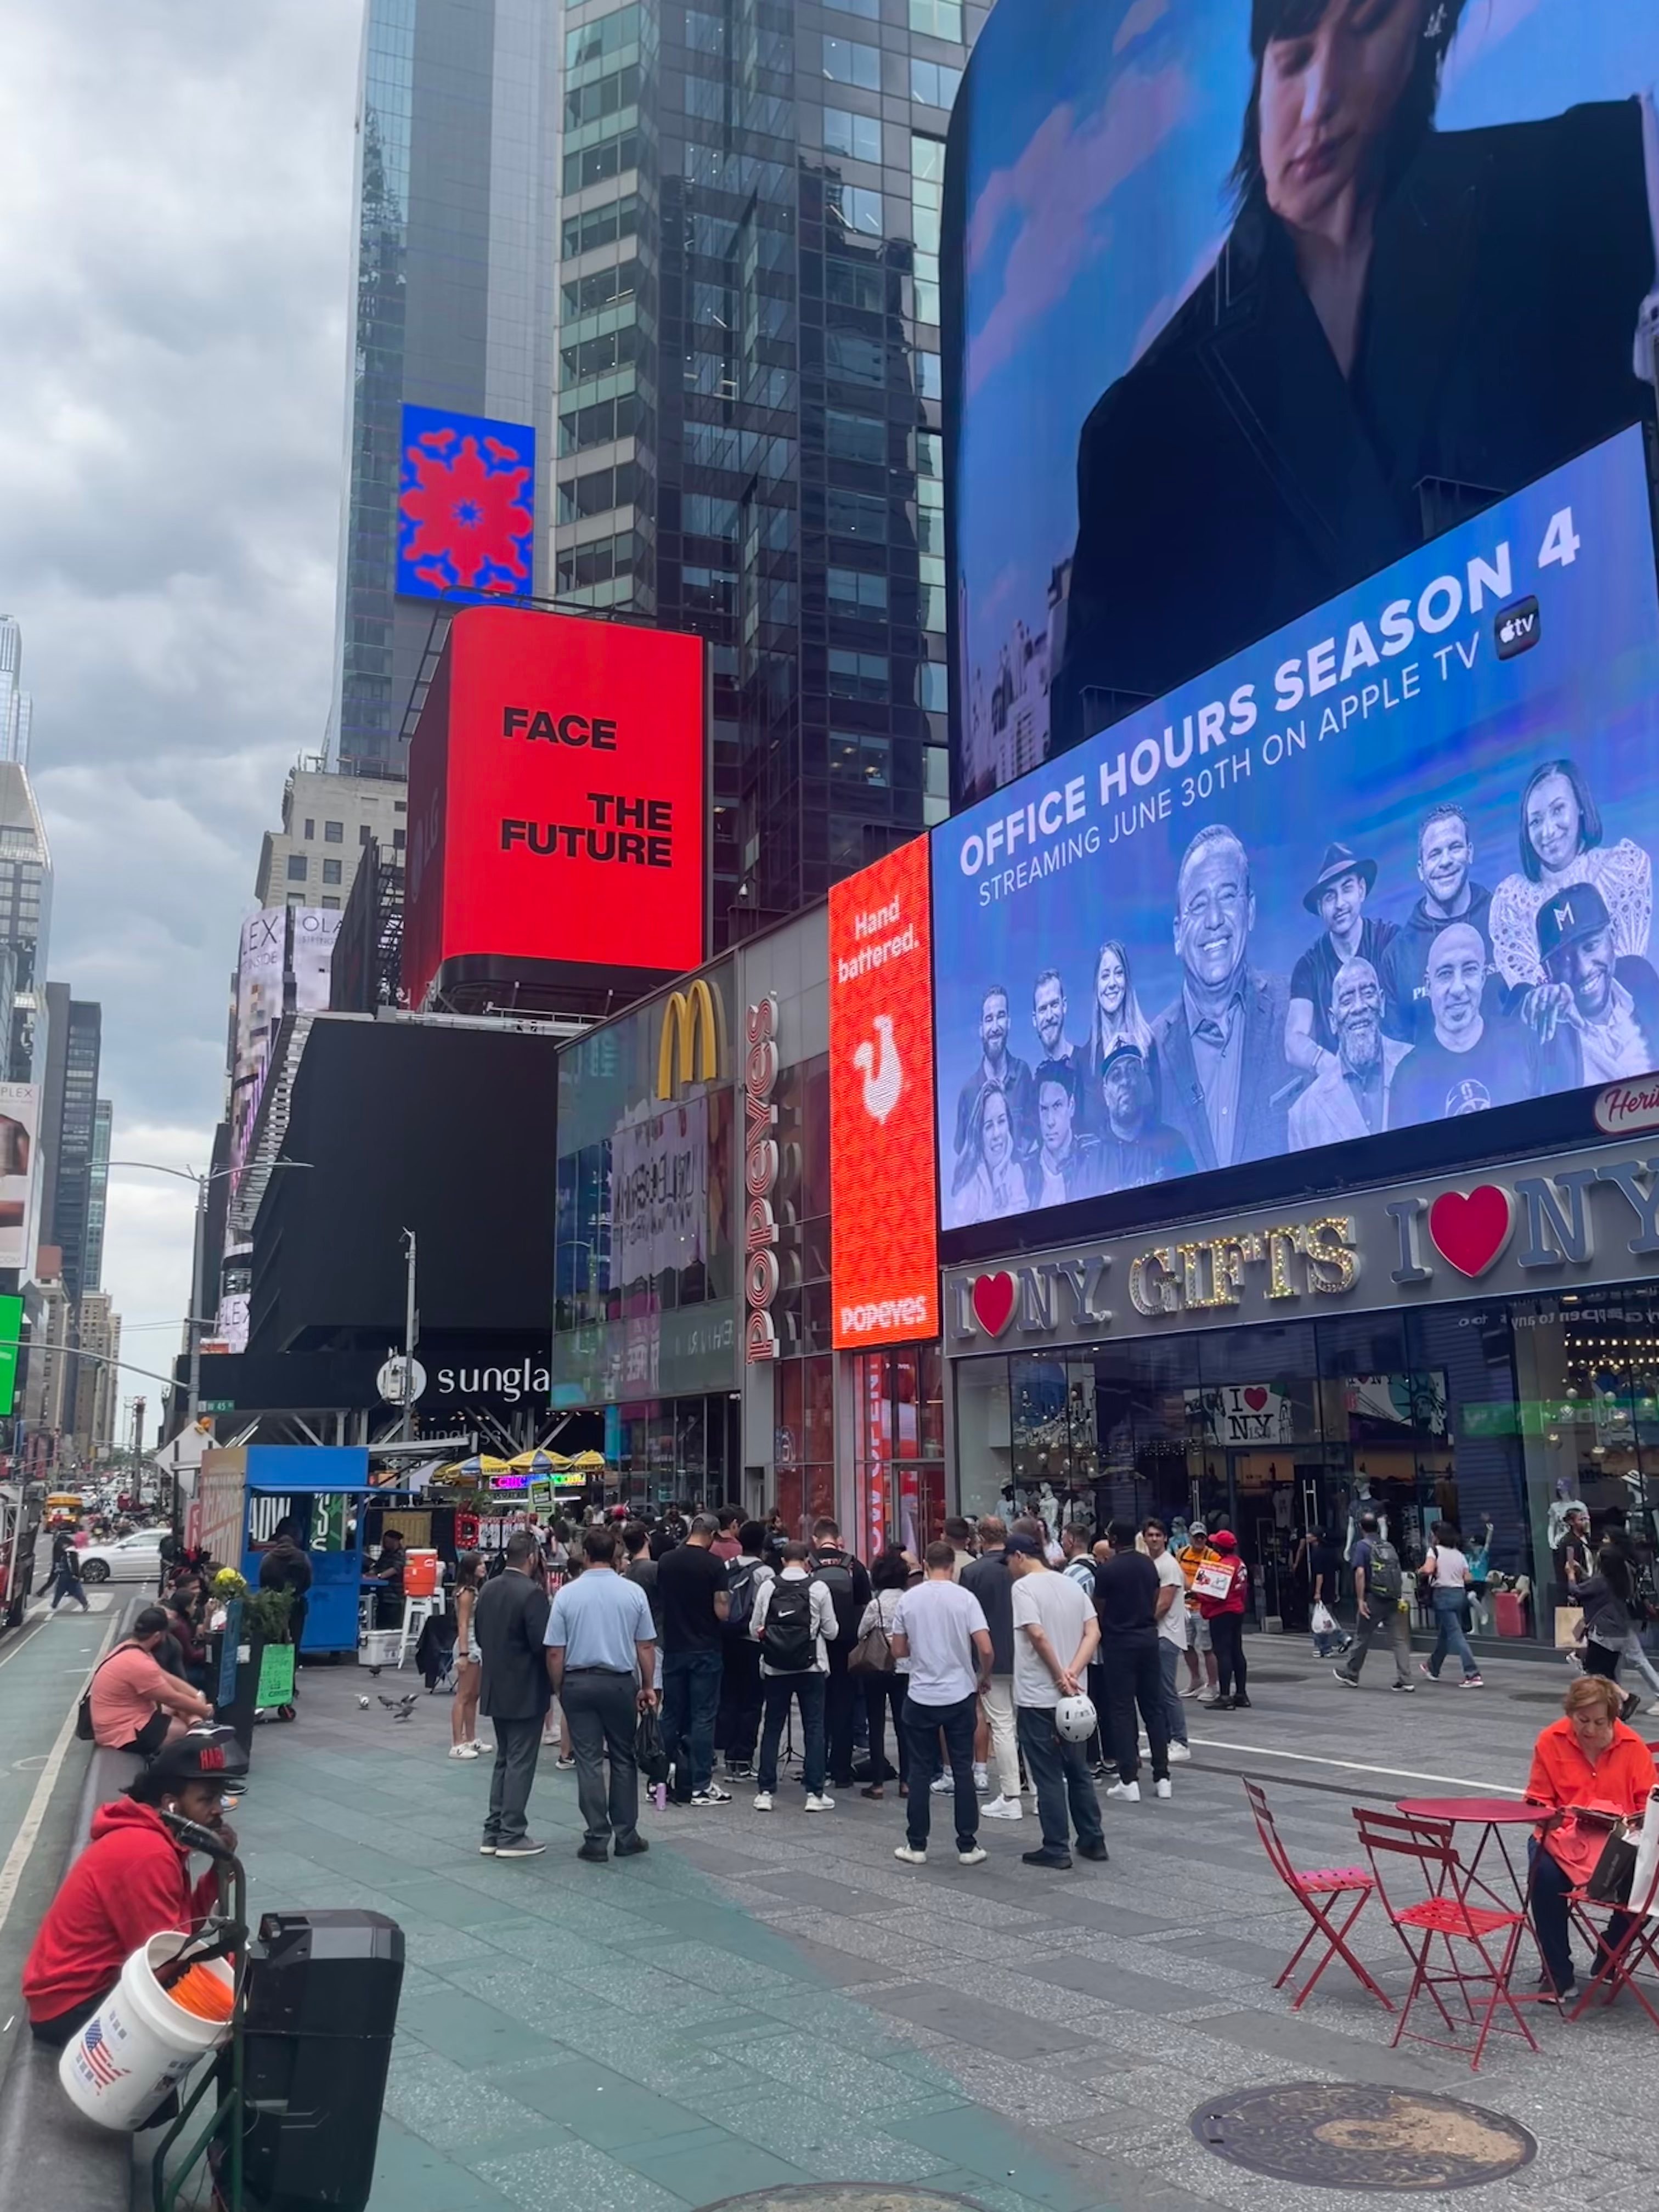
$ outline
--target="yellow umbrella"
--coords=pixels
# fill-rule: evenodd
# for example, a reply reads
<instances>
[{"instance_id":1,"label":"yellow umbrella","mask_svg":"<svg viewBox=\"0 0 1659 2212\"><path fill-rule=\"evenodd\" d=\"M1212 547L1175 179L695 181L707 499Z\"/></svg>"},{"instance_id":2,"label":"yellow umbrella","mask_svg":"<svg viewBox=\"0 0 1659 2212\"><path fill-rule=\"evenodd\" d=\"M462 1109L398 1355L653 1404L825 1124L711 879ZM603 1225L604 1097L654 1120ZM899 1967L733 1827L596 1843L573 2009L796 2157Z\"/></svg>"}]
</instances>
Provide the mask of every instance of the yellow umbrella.
<instances>
[{"instance_id":1,"label":"yellow umbrella","mask_svg":"<svg viewBox=\"0 0 1659 2212\"><path fill-rule=\"evenodd\" d=\"M514 1471L525 1472L535 1476L544 1476L567 1468L571 1464L564 1455L539 1449L523 1451L507 1463Z\"/></svg>"},{"instance_id":2,"label":"yellow umbrella","mask_svg":"<svg viewBox=\"0 0 1659 2212\"><path fill-rule=\"evenodd\" d=\"M592 1449L575 1454L568 1462L571 1468L586 1471L605 1470L607 1463L602 1453Z\"/></svg>"},{"instance_id":3,"label":"yellow umbrella","mask_svg":"<svg viewBox=\"0 0 1659 2212\"><path fill-rule=\"evenodd\" d=\"M507 1471L509 1464L507 1461L488 1454L480 1454L461 1462L452 1463L442 1470L444 1476L476 1480L486 1479Z\"/></svg>"}]
</instances>

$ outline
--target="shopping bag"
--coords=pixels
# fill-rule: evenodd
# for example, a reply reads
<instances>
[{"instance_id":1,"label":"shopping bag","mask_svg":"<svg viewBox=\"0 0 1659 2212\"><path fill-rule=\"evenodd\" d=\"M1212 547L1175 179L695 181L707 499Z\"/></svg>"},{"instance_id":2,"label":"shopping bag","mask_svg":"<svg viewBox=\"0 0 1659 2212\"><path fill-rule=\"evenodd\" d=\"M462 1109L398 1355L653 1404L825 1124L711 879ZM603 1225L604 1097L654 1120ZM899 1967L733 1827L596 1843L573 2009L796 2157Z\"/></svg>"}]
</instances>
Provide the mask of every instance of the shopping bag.
<instances>
[{"instance_id":1,"label":"shopping bag","mask_svg":"<svg viewBox=\"0 0 1659 2212\"><path fill-rule=\"evenodd\" d=\"M657 1711L648 1706L641 1711L636 1728L636 1759L641 1772L648 1786L653 1787L666 1782L669 1763L663 1741Z\"/></svg>"},{"instance_id":2,"label":"shopping bag","mask_svg":"<svg viewBox=\"0 0 1659 2212\"><path fill-rule=\"evenodd\" d=\"M1559 1650L1571 1650L1583 1640L1580 1632L1583 1622L1583 1609L1576 1605L1558 1605L1554 1609L1554 1648Z\"/></svg>"},{"instance_id":3,"label":"shopping bag","mask_svg":"<svg viewBox=\"0 0 1659 2212\"><path fill-rule=\"evenodd\" d=\"M1316 1602L1312 1609L1310 1625L1312 1635L1317 1636L1338 1633L1338 1625L1334 1615L1322 1600Z\"/></svg>"},{"instance_id":4,"label":"shopping bag","mask_svg":"<svg viewBox=\"0 0 1659 2212\"><path fill-rule=\"evenodd\" d=\"M1638 1853L1635 1833L1629 1825L1622 1823L1608 1834L1585 1886L1585 1896L1596 1901L1623 1905L1631 1900Z\"/></svg>"},{"instance_id":5,"label":"shopping bag","mask_svg":"<svg viewBox=\"0 0 1659 2212\"><path fill-rule=\"evenodd\" d=\"M1659 1789L1650 1794L1638 1839L1631 1886L1626 1895L1636 1911L1650 1917L1659 1906L1659 1900L1653 1893L1659 1885Z\"/></svg>"}]
</instances>

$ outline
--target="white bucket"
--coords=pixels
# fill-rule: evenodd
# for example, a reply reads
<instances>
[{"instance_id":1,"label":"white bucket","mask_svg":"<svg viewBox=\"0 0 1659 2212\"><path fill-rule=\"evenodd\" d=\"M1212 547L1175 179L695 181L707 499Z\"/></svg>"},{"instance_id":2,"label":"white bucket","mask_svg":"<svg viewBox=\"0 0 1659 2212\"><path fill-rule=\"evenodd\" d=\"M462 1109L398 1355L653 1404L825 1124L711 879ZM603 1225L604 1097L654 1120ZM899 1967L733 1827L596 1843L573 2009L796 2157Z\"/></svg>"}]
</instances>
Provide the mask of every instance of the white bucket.
<instances>
[{"instance_id":1,"label":"white bucket","mask_svg":"<svg viewBox=\"0 0 1659 2212\"><path fill-rule=\"evenodd\" d=\"M58 2068L61 2086L79 2111L97 2125L127 2132L141 2127L166 2096L203 2057L228 2039L230 2024L212 2022L185 2011L159 1985L155 1969L177 1955L189 1940L176 1931L165 1931L128 1958L118 1982L100 2011L64 2050ZM223 1959L204 1961L206 1970L231 1987L234 1975Z\"/></svg>"}]
</instances>

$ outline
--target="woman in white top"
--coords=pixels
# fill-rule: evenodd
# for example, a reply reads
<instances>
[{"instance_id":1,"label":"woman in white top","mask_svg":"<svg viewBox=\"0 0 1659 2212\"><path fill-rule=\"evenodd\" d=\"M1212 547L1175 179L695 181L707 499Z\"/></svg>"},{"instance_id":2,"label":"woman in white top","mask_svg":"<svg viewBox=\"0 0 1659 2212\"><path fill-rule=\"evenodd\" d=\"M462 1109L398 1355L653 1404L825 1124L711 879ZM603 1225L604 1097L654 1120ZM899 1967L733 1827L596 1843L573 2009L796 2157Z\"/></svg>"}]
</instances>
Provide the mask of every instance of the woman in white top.
<instances>
[{"instance_id":1,"label":"woman in white top","mask_svg":"<svg viewBox=\"0 0 1659 2212\"><path fill-rule=\"evenodd\" d=\"M965 1160L970 1171L956 1197L956 1225L969 1225L1005 1218L1025 1211L1030 1200L1024 1175L1015 1154L1015 1136L1007 1097L999 1086L988 1083L976 1099L969 1121Z\"/></svg>"},{"instance_id":2,"label":"woman in white top","mask_svg":"<svg viewBox=\"0 0 1659 2212\"><path fill-rule=\"evenodd\" d=\"M902 1717L909 1666L908 1659L895 1661L889 1671L861 1673L869 1726L871 1781L860 1790L863 1796L880 1801L884 1796L884 1782L896 1775L884 1750L885 1715L890 1709L898 1757L896 1774L901 1798L908 1796L908 1753ZM911 1560L901 1547L889 1546L874 1559L870 1568L872 1595L860 1620L857 1634L860 1640L878 1626L890 1641L898 1606L910 1579Z\"/></svg>"},{"instance_id":3,"label":"woman in white top","mask_svg":"<svg viewBox=\"0 0 1659 2212\"><path fill-rule=\"evenodd\" d=\"M1443 1520L1435 1524L1433 1545L1419 1572L1429 1586L1437 1626L1437 1641L1429 1662L1419 1663L1421 1673L1437 1681L1448 1653L1456 1654L1462 1668L1462 1687L1482 1686L1482 1679L1465 1632L1464 1621L1469 1574L1468 1558L1462 1548L1461 1534L1450 1523Z\"/></svg>"},{"instance_id":4,"label":"woman in white top","mask_svg":"<svg viewBox=\"0 0 1659 2212\"><path fill-rule=\"evenodd\" d=\"M1489 924L1493 955L1503 981L1510 986L1537 986L1547 982L1539 956L1535 917L1545 902L1568 885L1589 881L1600 891L1613 925L1615 952L1621 957L1646 955L1652 915L1652 866L1650 855L1627 837L1607 846L1600 811L1576 763L1561 758L1546 763L1533 774L1522 797L1520 832L1521 870L1503 878L1492 897Z\"/></svg>"},{"instance_id":5,"label":"woman in white top","mask_svg":"<svg viewBox=\"0 0 1659 2212\"><path fill-rule=\"evenodd\" d=\"M475 1738L481 1683L481 1654L475 1627L476 1602L482 1583L483 1555L474 1552L463 1554L457 1559L453 1588L453 1606L456 1632L454 1652L456 1686L452 1707L452 1743L449 1756L459 1759L477 1759L483 1748Z\"/></svg>"}]
</instances>

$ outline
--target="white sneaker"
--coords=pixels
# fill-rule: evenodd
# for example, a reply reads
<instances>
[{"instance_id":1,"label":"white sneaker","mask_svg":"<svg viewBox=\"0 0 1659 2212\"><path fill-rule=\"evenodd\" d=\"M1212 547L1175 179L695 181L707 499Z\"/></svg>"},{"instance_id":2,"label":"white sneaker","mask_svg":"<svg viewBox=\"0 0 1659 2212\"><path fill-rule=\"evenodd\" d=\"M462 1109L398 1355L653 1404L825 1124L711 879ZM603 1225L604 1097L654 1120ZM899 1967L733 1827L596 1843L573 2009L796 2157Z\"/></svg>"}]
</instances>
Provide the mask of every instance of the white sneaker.
<instances>
[{"instance_id":1,"label":"white sneaker","mask_svg":"<svg viewBox=\"0 0 1659 2212\"><path fill-rule=\"evenodd\" d=\"M1659 1715L1659 1700L1649 1705L1645 1710L1649 1717Z\"/></svg>"},{"instance_id":2,"label":"white sneaker","mask_svg":"<svg viewBox=\"0 0 1659 2212\"><path fill-rule=\"evenodd\" d=\"M953 1777L947 1773L937 1777L930 1785L931 1794L942 1795L950 1793L954 1788Z\"/></svg>"},{"instance_id":3,"label":"white sneaker","mask_svg":"<svg viewBox=\"0 0 1659 2212\"><path fill-rule=\"evenodd\" d=\"M985 1862L988 1855L983 1847L975 1844L966 1850L959 1850L957 1855L959 1863L964 1866L973 1866Z\"/></svg>"},{"instance_id":4,"label":"white sneaker","mask_svg":"<svg viewBox=\"0 0 1659 2212\"><path fill-rule=\"evenodd\" d=\"M1168 1746L1168 1758L1171 1763L1188 1762L1192 1757L1189 1747L1184 1743L1172 1742Z\"/></svg>"},{"instance_id":5,"label":"white sneaker","mask_svg":"<svg viewBox=\"0 0 1659 2212\"><path fill-rule=\"evenodd\" d=\"M474 1739L474 1747L480 1755L493 1755L495 1749L494 1742Z\"/></svg>"},{"instance_id":6,"label":"white sneaker","mask_svg":"<svg viewBox=\"0 0 1659 2212\"><path fill-rule=\"evenodd\" d=\"M1024 1809L1018 1800L1002 1795L987 1802L981 1808L982 1817L1008 1820L1017 1820L1023 1818Z\"/></svg>"},{"instance_id":7,"label":"white sneaker","mask_svg":"<svg viewBox=\"0 0 1659 2212\"><path fill-rule=\"evenodd\" d=\"M896 1847L894 1855L896 1859L908 1864L919 1865L926 1863L927 1855L925 1848L921 1850L913 1849L907 1843Z\"/></svg>"},{"instance_id":8,"label":"white sneaker","mask_svg":"<svg viewBox=\"0 0 1659 2212\"><path fill-rule=\"evenodd\" d=\"M1138 1781L1125 1784L1121 1780L1109 1785L1105 1793L1109 1798L1127 1802L1137 1803L1140 1802L1140 1792Z\"/></svg>"},{"instance_id":9,"label":"white sneaker","mask_svg":"<svg viewBox=\"0 0 1659 2212\"><path fill-rule=\"evenodd\" d=\"M985 1764L975 1762L973 1767L973 1775L974 1785L976 1792L986 1792L989 1788L988 1767Z\"/></svg>"},{"instance_id":10,"label":"white sneaker","mask_svg":"<svg viewBox=\"0 0 1659 2212\"><path fill-rule=\"evenodd\" d=\"M815 1795L808 1795L805 1802L805 1810L809 1813L826 1812L834 1808L836 1800L826 1794L819 1793Z\"/></svg>"},{"instance_id":11,"label":"white sneaker","mask_svg":"<svg viewBox=\"0 0 1659 2212\"><path fill-rule=\"evenodd\" d=\"M773 1808L773 1798L771 1793L764 1790L756 1792L753 1801L753 1809L770 1812Z\"/></svg>"},{"instance_id":12,"label":"white sneaker","mask_svg":"<svg viewBox=\"0 0 1659 2212\"><path fill-rule=\"evenodd\" d=\"M1173 1794L1172 1783L1169 1778L1155 1780L1154 1791L1156 1798L1163 1800L1171 1799Z\"/></svg>"},{"instance_id":13,"label":"white sneaker","mask_svg":"<svg viewBox=\"0 0 1659 2212\"><path fill-rule=\"evenodd\" d=\"M480 1754L476 1744L464 1742L450 1747L447 1755L453 1759L476 1759Z\"/></svg>"}]
</instances>

